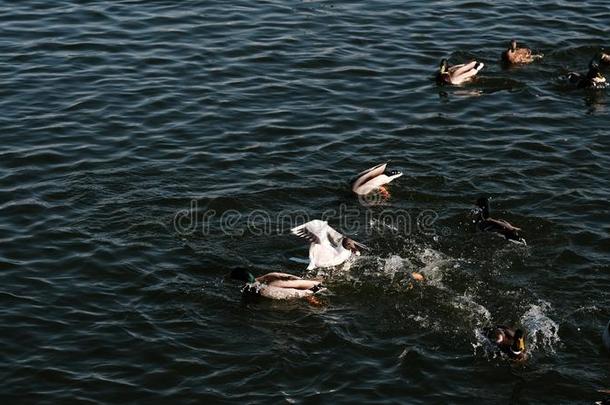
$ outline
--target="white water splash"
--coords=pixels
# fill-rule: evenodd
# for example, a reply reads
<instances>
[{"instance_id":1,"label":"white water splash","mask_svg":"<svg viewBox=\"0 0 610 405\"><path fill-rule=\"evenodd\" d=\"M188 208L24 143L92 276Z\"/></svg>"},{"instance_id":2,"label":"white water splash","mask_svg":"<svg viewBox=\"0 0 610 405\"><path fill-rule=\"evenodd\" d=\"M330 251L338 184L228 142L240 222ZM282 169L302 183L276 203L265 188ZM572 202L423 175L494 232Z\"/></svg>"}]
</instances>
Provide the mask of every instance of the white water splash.
<instances>
[{"instance_id":1,"label":"white water splash","mask_svg":"<svg viewBox=\"0 0 610 405\"><path fill-rule=\"evenodd\" d=\"M426 248L418 255L418 259L424 264L423 268L419 269L419 273L423 274L429 284L440 289L446 289L442 282L443 274L443 269L448 268L446 267L454 268L457 263L455 263L455 259L449 257L431 248Z\"/></svg>"},{"instance_id":2,"label":"white water splash","mask_svg":"<svg viewBox=\"0 0 610 405\"><path fill-rule=\"evenodd\" d=\"M397 255L393 255L384 260L382 272L387 276L393 279L397 273L405 270L406 269L410 269L414 267L409 259L403 258Z\"/></svg>"},{"instance_id":3,"label":"white water splash","mask_svg":"<svg viewBox=\"0 0 610 405\"><path fill-rule=\"evenodd\" d=\"M476 302L472 296L465 293L465 294L459 296L455 296L452 303L453 307L463 312L465 321L468 321L479 327L491 323L491 313L486 307Z\"/></svg>"},{"instance_id":4,"label":"white water splash","mask_svg":"<svg viewBox=\"0 0 610 405\"><path fill-rule=\"evenodd\" d=\"M551 304L545 301L541 300L536 304L531 304L529 308L523 315L520 320L521 325L526 332L528 345L528 352L531 353L538 350L549 351L555 354L555 347L560 340L559 333L559 325L546 314L551 311Z\"/></svg>"},{"instance_id":5,"label":"white water splash","mask_svg":"<svg viewBox=\"0 0 610 405\"><path fill-rule=\"evenodd\" d=\"M494 359L503 355L498 349L487 337L483 329L481 328L474 329L475 341L471 344L473 348L473 355L476 357L479 351L488 359Z\"/></svg>"}]
</instances>

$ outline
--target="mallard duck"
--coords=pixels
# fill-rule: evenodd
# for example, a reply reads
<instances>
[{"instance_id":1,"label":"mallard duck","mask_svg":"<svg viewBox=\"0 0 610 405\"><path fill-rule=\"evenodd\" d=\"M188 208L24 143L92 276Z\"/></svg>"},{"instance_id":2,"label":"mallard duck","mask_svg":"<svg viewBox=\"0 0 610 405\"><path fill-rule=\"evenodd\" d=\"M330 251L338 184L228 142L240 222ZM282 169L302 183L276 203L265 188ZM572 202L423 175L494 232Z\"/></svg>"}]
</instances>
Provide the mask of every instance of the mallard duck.
<instances>
[{"instance_id":1,"label":"mallard duck","mask_svg":"<svg viewBox=\"0 0 610 405\"><path fill-rule=\"evenodd\" d=\"M606 85L606 78L601 74L599 64L602 58L600 55L596 55L589 63L589 71L585 74L581 74L576 72L572 72L568 73L567 77L569 82L579 88L604 88Z\"/></svg>"},{"instance_id":2,"label":"mallard duck","mask_svg":"<svg viewBox=\"0 0 610 405\"><path fill-rule=\"evenodd\" d=\"M389 183L395 179L401 177L403 173L396 170L387 171L387 162L368 169L358 174L351 184L352 190L355 193L359 195L366 195L376 190L380 191L380 193L388 197L389 195L384 185Z\"/></svg>"},{"instance_id":3,"label":"mallard duck","mask_svg":"<svg viewBox=\"0 0 610 405\"><path fill-rule=\"evenodd\" d=\"M276 272L272 272L255 278L253 274L248 269L242 268L235 268L230 272L230 277L247 283L241 291L246 294L253 294L264 297L277 300L282 300L306 298L326 289L319 280L307 280L291 274Z\"/></svg>"},{"instance_id":4,"label":"mallard duck","mask_svg":"<svg viewBox=\"0 0 610 405\"><path fill-rule=\"evenodd\" d=\"M500 351L508 355L512 360L524 360L526 356L525 344L523 331L520 329L515 329L500 325L499 325L487 332L487 338L498 347Z\"/></svg>"},{"instance_id":5,"label":"mallard duck","mask_svg":"<svg viewBox=\"0 0 610 405\"><path fill-rule=\"evenodd\" d=\"M291 229L292 233L311 242L309 252L310 263L307 268L309 270L319 267L330 267L339 265L346 261L352 254L360 255L362 249L369 249L364 245L359 243L343 235L332 228L326 221L318 220L313 220L304 224Z\"/></svg>"},{"instance_id":6,"label":"mallard duck","mask_svg":"<svg viewBox=\"0 0 610 405\"><path fill-rule=\"evenodd\" d=\"M490 217L490 208L489 199L485 197L482 197L477 200L475 209L473 211L474 216L475 214L474 222L481 231L491 232L499 234L503 236L509 241L526 245L525 239L520 236L519 232L521 229L514 226L504 220L498 219L494 219Z\"/></svg>"},{"instance_id":7,"label":"mallard duck","mask_svg":"<svg viewBox=\"0 0 610 405\"><path fill-rule=\"evenodd\" d=\"M474 61L464 64L455 65L450 67L446 59L442 59L436 78L438 83L457 85L465 83L472 80L484 66L484 64L480 62Z\"/></svg>"},{"instance_id":8,"label":"mallard duck","mask_svg":"<svg viewBox=\"0 0 610 405\"><path fill-rule=\"evenodd\" d=\"M533 55L531 50L527 48L517 48L517 42L513 39L510 43L508 49L502 53L502 59L505 63L514 64L527 64L533 62L534 60L542 58L542 55Z\"/></svg>"},{"instance_id":9,"label":"mallard duck","mask_svg":"<svg viewBox=\"0 0 610 405\"><path fill-rule=\"evenodd\" d=\"M607 324L603 334L603 343L606 349L610 351L610 320Z\"/></svg>"}]
</instances>

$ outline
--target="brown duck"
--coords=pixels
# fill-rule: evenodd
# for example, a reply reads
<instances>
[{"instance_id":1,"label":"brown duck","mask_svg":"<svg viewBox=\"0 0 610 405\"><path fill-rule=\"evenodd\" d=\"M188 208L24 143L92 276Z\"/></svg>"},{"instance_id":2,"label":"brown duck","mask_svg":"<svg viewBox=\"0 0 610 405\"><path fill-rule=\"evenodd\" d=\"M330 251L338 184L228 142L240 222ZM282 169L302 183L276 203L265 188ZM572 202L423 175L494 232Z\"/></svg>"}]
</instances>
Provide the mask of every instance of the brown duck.
<instances>
[{"instance_id":1,"label":"brown duck","mask_svg":"<svg viewBox=\"0 0 610 405\"><path fill-rule=\"evenodd\" d=\"M542 55L533 55L531 50L527 48L518 48L516 40L512 39L510 43L508 49L502 53L502 59L505 63L512 64L527 64L533 62L534 60L542 58Z\"/></svg>"}]
</instances>

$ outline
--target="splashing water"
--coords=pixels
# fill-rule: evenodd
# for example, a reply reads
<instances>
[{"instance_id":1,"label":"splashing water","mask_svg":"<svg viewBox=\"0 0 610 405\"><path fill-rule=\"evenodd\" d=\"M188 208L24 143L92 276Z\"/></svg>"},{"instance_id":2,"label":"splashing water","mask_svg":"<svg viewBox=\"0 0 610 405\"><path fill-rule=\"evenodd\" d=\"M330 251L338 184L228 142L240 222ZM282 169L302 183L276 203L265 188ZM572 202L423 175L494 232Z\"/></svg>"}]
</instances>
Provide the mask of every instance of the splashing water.
<instances>
[{"instance_id":1,"label":"splashing water","mask_svg":"<svg viewBox=\"0 0 610 405\"><path fill-rule=\"evenodd\" d=\"M465 293L465 294L457 296L453 299L452 306L461 311L463 314L464 321L471 323L478 327L491 323L491 314L487 308L476 302L472 296Z\"/></svg>"},{"instance_id":2,"label":"splashing water","mask_svg":"<svg viewBox=\"0 0 610 405\"><path fill-rule=\"evenodd\" d=\"M442 283L443 273L443 269L447 267L453 267L451 265L455 259L448 257L433 249L429 248L425 248L418 256L418 258L425 266L419 270L426 278L429 284L441 289L445 289L445 287Z\"/></svg>"},{"instance_id":3,"label":"splashing water","mask_svg":"<svg viewBox=\"0 0 610 405\"><path fill-rule=\"evenodd\" d=\"M478 352L480 351L482 355L488 359L495 359L501 357L502 353L498 349L492 342L490 342L482 328L475 328L474 333L475 341L471 343L473 350L473 355L477 356Z\"/></svg>"},{"instance_id":4,"label":"splashing water","mask_svg":"<svg viewBox=\"0 0 610 405\"><path fill-rule=\"evenodd\" d=\"M531 353L538 350L549 351L555 354L555 347L560 340L559 333L559 325L545 314L551 310L551 304L545 301L541 300L536 304L531 304L529 308L520 319L520 323L526 331L528 344L529 346L528 351Z\"/></svg>"}]
</instances>

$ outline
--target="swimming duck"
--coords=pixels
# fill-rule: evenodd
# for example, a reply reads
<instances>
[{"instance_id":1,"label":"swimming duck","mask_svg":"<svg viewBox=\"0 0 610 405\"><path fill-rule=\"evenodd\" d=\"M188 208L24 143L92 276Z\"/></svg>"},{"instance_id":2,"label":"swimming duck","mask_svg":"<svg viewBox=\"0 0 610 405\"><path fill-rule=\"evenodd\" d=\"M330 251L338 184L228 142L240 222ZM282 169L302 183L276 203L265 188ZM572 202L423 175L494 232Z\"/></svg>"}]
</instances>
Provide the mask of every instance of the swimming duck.
<instances>
[{"instance_id":1,"label":"swimming duck","mask_svg":"<svg viewBox=\"0 0 610 405\"><path fill-rule=\"evenodd\" d=\"M505 353L513 360L525 360L526 356L525 345L523 331L520 329L515 329L499 325L488 331L487 336L491 343L495 344L501 352Z\"/></svg>"},{"instance_id":2,"label":"swimming duck","mask_svg":"<svg viewBox=\"0 0 610 405\"><path fill-rule=\"evenodd\" d=\"M481 231L493 232L502 235L509 241L526 245L525 239L520 236L519 232L521 229L514 226L504 220L490 218L490 208L489 199L485 197L482 197L477 200L475 209L473 211L475 217L474 222Z\"/></svg>"},{"instance_id":3,"label":"swimming duck","mask_svg":"<svg viewBox=\"0 0 610 405\"><path fill-rule=\"evenodd\" d=\"M610 350L610 321L608 321L608 325L606 325L606 330L605 328L604 333L603 340L607 350Z\"/></svg>"},{"instance_id":4,"label":"swimming duck","mask_svg":"<svg viewBox=\"0 0 610 405\"><path fill-rule=\"evenodd\" d=\"M366 195L376 190L386 197L390 196L384 185L389 183L395 179L401 177L403 173L396 170L387 171L387 162L368 169L358 174L351 184L353 192L359 195Z\"/></svg>"},{"instance_id":5,"label":"swimming duck","mask_svg":"<svg viewBox=\"0 0 610 405\"><path fill-rule=\"evenodd\" d=\"M307 268L309 270L319 267L330 267L339 265L346 261L352 254L360 255L362 249L369 249L364 245L359 243L343 235L328 225L327 221L317 220L313 220L304 224L291 229L291 233L311 241L310 245L309 254L310 262Z\"/></svg>"},{"instance_id":6,"label":"swimming duck","mask_svg":"<svg viewBox=\"0 0 610 405\"><path fill-rule=\"evenodd\" d=\"M276 272L272 272L255 278L253 274L248 269L242 268L235 268L230 272L230 277L237 280L245 281L247 283L241 291L246 294L253 294L267 298L278 300L286 300L290 299L307 298L326 289L319 280L307 280L291 274Z\"/></svg>"},{"instance_id":7,"label":"swimming duck","mask_svg":"<svg viewBox=\"0 0 610 405\"><path fill-rule=\"evenodd\" d=\"M586 74L582 74L575 72L570 72L567 76L570 83L575 85L579 88L604 88L606 85L606 78L601 74L599 64L603 56L597 55L589 62L589 69Z\"/></svg>"},{"instance_id":8,"label":"swimming duck","mask_svg":"<svg viewBox=\"0 0 610 405\"><path fill-rule=\"evenodd\" d=\"M505 63L514 64L525 64L533 62L534 60L542 58L542 55L532 55L532 51L527 48L517 48L517 43L515 39L511 40L511 41L508 49L502 53L502 59Z\"/></svg>"},{"instance_id":9,"label":"swimming duck","mask_svg":"<svg viewBox=\"0 0 610 405\"><path fill-rule=\"evenodd\" d=\"M476 75L484 66L484 64L480 62L474 61L464 64L455 65L450 67L446 59L442 59L439 68L436 78L437 82L443 84L459 85L472 80Z\"/></svg>"}]
</instances>

